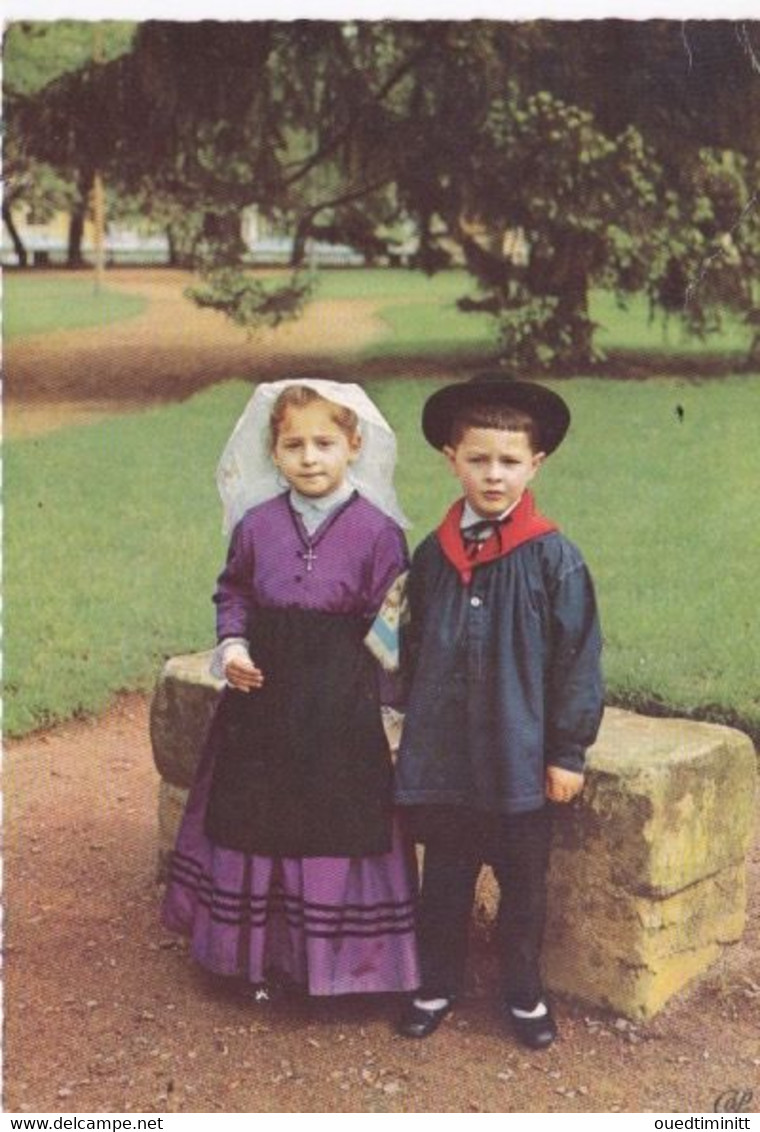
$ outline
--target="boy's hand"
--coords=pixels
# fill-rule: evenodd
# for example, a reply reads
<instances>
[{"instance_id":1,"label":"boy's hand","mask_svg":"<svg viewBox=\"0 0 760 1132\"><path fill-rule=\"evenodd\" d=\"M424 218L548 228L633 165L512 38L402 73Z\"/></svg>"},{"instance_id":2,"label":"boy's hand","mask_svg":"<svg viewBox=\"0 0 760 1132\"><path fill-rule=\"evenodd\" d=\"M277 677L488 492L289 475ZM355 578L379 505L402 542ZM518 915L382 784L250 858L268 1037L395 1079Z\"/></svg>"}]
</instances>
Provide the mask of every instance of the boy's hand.
<instances>
[{"instance_id":1,"label":"boy's hand","mask_svg":"<svg viewBox=\"0 0 760 1132\"><path fill-rule=\"evenodd\" d=\"M234 656L226 664L224 670L227 681L233 688L246 693L253 689L262 687L264 680L264 673L256 667L250 659L240 656Z\"/></svg>"},{"instance_id":2,"label":"boy's hand","mask_svg":"<svg viewBox=\"0 0 760 1132\"><path fill-rule=\"evenodd\" d=\"M552 802L561 803L568 803L579 794L582 789L584 782L583 774L570 771L554 765L550 765L546 767L545 780L545 789L547 798Z\"/></svg>"}]
</instances>

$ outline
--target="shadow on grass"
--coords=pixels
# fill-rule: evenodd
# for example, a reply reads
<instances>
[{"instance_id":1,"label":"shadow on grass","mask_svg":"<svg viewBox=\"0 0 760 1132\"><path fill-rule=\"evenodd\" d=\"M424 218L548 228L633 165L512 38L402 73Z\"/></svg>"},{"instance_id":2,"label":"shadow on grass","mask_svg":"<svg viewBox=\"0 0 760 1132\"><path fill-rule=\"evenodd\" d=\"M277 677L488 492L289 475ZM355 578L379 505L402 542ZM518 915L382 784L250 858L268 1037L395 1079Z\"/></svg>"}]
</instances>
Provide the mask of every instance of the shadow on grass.
<instances>
[{"instance_id":1,"label":"shadow on grass","mask_svg":"<svg viewBox=\"0 0 760 1132\"><path fill-rule=\"evenodd\" d=\"M760 374L760 363L756 360L749 360L744 352L694 354L687 352L650 352L627 350L609 351L604 360L581 367L559 367L548 373L523 372L521 376L538 380L585 378L640 381L665 377L680 377L687 381L704 381L742 374ZM299 359L288 367L288 374L294 376L310 374L314 376L358 379L379 377L398 378L434 377L444 375L466 375L476 369L499 367L499 354L492 349L470 350L353 357Z\"/></svg>"},{"instance_id":2,"label":"shadow on grass","mask_svg":"<svg viewBox=\"0 0 760 1132\"><path fill-rule=\"evenodd\" d=\"M757 373L760 369L760 362L747 356L747 351L707 351L700 353L685 351L639 351L623 349L612 349L607 352L604 360L589 369L589 375L610 378L640 380L658 376L679 377L696 380L705 380L740 374Z\"/></svg>"},{"instance_id":3,"label":"shadow on grass","mask_svg":"<svg viewBox=\"0 0 760 1132\"><path fill-rule=\"evenodd\" d=\"M691 708L672 705L652 692L609 692L606 699L607 706L625 709L643 715L659 718L683 718L696 722L703 722L717 724L736 729L749 736L760 758L760 725L736 710L719 703L704 703Z\"/></svg>"}]
</instances>

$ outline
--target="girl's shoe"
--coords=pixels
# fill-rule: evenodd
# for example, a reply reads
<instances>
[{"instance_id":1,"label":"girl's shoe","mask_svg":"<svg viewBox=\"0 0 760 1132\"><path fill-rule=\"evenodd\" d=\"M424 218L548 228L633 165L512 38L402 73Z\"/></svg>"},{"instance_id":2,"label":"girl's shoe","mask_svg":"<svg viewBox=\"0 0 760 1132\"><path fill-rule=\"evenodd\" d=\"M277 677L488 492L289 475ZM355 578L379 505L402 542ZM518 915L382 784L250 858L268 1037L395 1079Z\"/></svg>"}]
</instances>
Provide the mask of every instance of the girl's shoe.
<instances>
[{"instance_id":1,"label":"girl's shoe","mask_svg":"<svg viewBox=\"0 0 760 1132\"><path fill-rule=\"evenodd\" d=\"M410 1000L398 1024L398 1032L406 1037L421 1039L431 1035L440 1025L453 1008L453 999L447 998L441 1000L442 1005L433 1007L418 1005L418 1000Z\"/></svg>"},{"instance_id":2,"label":"girl's shoe","mask_svg":"<svg viewBox=\"0 0 760 1132\"><path fill-rule=\"evenodd\" d=\"M241 990L242 996L258 1005L265 1005L269 1003L271 999L271 988L267 982L249 983L244 984Z\"/></svg>"}]
</instances>

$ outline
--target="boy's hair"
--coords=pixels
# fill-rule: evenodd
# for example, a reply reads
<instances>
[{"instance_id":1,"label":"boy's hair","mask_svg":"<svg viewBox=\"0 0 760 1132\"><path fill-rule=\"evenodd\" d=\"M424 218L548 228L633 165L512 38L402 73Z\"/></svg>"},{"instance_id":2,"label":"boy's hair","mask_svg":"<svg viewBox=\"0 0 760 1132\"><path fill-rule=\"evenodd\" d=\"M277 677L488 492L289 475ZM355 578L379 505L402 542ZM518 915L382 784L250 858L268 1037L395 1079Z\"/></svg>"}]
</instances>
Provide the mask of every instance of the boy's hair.
<instances>
[{"instance_id":1,"label":"boy's hair","mask_svg":"<svg viewBox=\"0 0 760 1132\"><path fill-rule=\"evenodd\" d=\"M284 390L278 397L273 406L270 418L270 444L273 449L276 445L280 429L289 408L303 408L319 400L328 406L332 420L350 440L356 436L359 426L358 416L352 409L332 402L307 386L291 386Z\"/></svg>"},{"instance_id":2,"label":"boy's hair","mask_svg":"<svg viewBox=\"0 0 760 1132\"><path fill-rule=\"evenodd\" d=\"M463 407L456 415L451 423L450 444L454 448L462 441L465 431L470 428L487 428L504 430L514 432L524 432L527 436L531 449L534 454L542 450L541 430L538 422L528 412L509 406L493 403Z\"/></svg>"}]
</instances>

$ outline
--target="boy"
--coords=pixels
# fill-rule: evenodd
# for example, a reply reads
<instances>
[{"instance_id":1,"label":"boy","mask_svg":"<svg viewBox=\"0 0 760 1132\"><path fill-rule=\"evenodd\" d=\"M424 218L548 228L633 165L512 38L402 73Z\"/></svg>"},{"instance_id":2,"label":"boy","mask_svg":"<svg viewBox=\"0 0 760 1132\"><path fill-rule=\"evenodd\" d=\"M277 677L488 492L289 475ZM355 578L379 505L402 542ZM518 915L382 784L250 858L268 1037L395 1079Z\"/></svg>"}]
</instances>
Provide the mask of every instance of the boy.
<instances>
[{"instance_id":1,"label":"boy","mask_svg":"<svg viewBox=\"0 0 760 1132\"><path fill-rule=\"evenodd\" d=\"M482 863L492 864L501 889L498 933L505 1018L520 1041L535 1050L551 1045L557 1031L541 985L539 965L545 913L551 803L568 803L582 790L585 749L596 739L604 696L599 665L601 641L591 578L578 551L535 507L527 488L546 457L559 446L569 426L570 412L562 398L542 386L484 373L468 382L442 388L426 402L421 423L426 440L444 453L465 494L414 554L409 581L410 625L403 641L410 673L410 689L398 765L396 795L415 838L426 845L419 913L422 985L401 1019L400 1033L419 1039L432 1033L449 1012L462 985L474 888Z\"/></svg>"}]
</instances>

